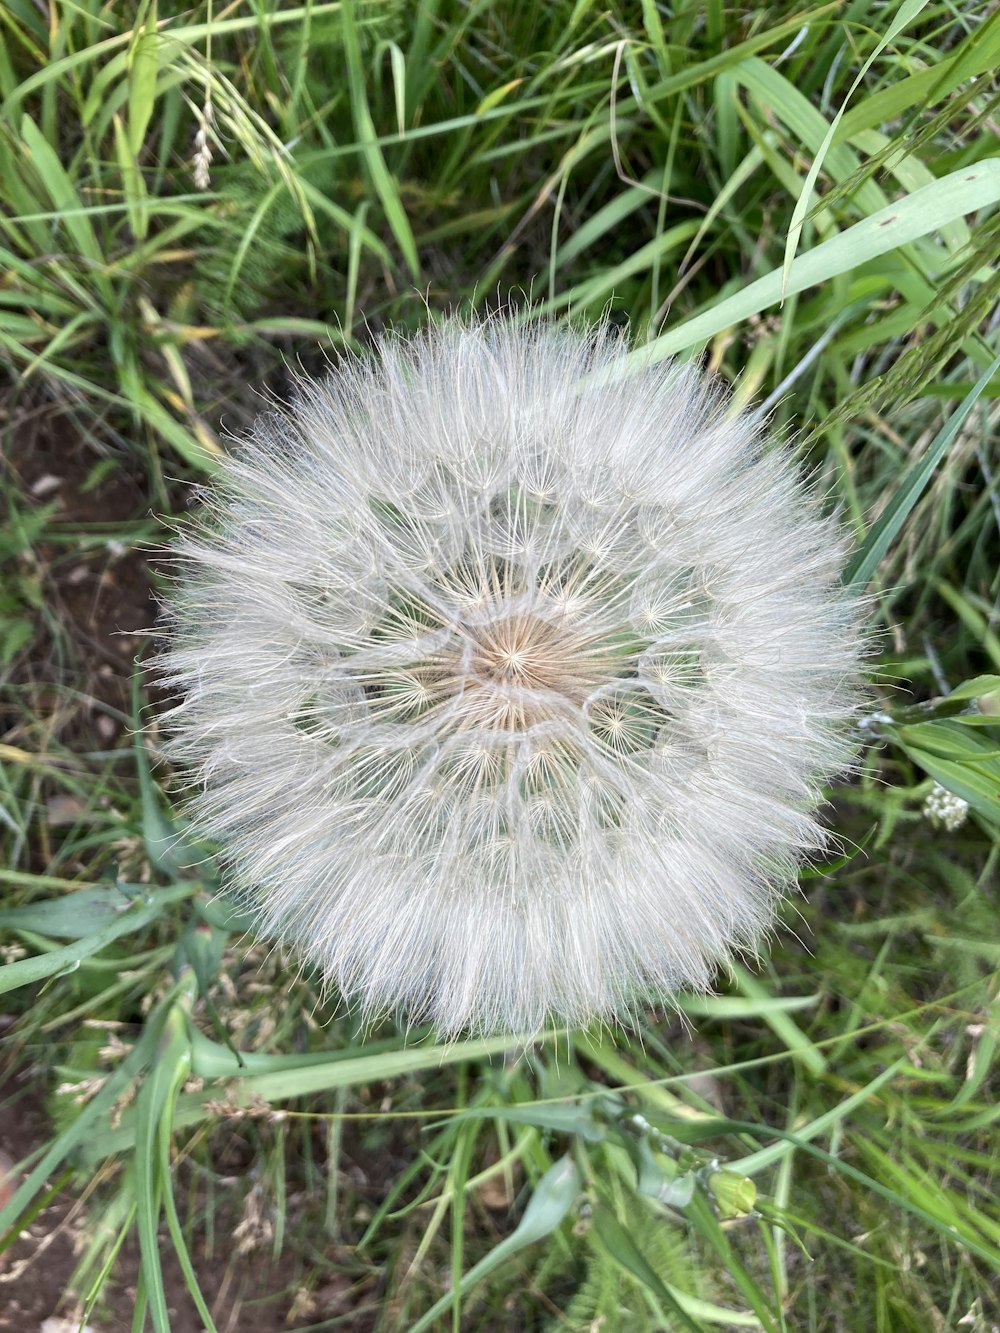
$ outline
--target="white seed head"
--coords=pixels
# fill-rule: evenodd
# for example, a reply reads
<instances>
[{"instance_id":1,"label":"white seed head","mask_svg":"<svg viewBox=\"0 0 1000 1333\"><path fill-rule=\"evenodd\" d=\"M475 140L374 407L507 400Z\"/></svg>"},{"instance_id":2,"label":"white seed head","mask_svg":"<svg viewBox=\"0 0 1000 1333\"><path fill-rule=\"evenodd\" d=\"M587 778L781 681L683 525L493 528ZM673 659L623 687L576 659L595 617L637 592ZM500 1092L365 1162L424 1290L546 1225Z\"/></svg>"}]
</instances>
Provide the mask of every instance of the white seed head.
<instances>
[{"instance_id":1,"label":"white seed head","mask_svg":"<svg viewBox=\"0 0 1000 1333\"><path fill-rule=\"evenodd\" d=\"M695 370L655 366L626 377L622 338L498 319L472 325L451 321L411 341L387 336L372 359L347 360L324 381L304 384L289 409L265 418L220 474L202 523L182 539L163 671L184 698L174 712L172 754L196 774L195 818L226 850L235 884L255 906L262 929L292 946L370 1017L397 1009L444 1032L535 1032L546 1023L621 1019L645 1001L708 985L720 959L758 945L802 855L823 841L813 814L823 783L850 762L860 656L856 606L841 592L842 536L802 485L787 454L723 404Z\"/></svg>"}]
</instances>

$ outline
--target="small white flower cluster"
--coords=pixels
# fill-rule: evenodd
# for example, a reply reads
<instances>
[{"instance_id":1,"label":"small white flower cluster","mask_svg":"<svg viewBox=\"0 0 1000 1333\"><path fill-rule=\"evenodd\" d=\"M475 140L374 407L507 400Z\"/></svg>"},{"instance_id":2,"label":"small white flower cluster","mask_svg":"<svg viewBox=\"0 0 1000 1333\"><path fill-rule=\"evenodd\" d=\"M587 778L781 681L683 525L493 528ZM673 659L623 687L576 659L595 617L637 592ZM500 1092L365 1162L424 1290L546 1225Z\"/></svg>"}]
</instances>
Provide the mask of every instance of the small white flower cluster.
<instances>
[{"instance_id":1,"label":"small white flower cluster","mask_svg":"<svg viewBox=\"0 0 1000 1333\"><path fill-rule=\"evenodd\" d=\"M262 928L298 950L369 1017L397 1009L450 1035L467 1029L532 1034L548 1021L616 1020L683 987L708 988L718 960L758 945L802 855L823 843L813 812L825 782L851 762L859 660L857 608L840 586L843 539L799 480L785 450L761 440L752 419L731 413L696 371L656 365L629 375L623 338L496 319L473 325L450 321L411 341L386 337L372 359L348 359L326 381L304 384L291 408L266 418L220 474L203 523L179 543L182 573L172 597L166 676L185 698L175 711L173 754L201 780L193 813L228 853L236 885L257 908Z\"/></svg>"},{"instance_id":2,"label":"small white flower cluster","mask_svg":"<svg viewBox=\"0 0 1000 1333\"><path fill-rule=\"evenodd\" d=\"M950 832L957 830L966 822L969 808L968 802L935 782L924 802L921 813L934 827L941 827Z\"/></svg>"}]
</instances>

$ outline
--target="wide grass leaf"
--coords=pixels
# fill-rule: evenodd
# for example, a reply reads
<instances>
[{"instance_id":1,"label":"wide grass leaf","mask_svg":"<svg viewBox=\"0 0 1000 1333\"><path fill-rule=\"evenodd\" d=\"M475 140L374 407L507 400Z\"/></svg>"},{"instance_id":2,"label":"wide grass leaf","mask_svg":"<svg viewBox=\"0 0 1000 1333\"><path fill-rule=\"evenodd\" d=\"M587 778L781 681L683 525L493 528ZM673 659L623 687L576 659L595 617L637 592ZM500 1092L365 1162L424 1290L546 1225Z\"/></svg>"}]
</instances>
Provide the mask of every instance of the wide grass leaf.
<instances>
[{"instance_id":1,"label":"wide grass leaf","mask_svg":"<svg viewBox=\"0 0 1000 1333\"><path fill-rule=\"evenodd\" d=\"M783 268L775 269L664 334L631 355L630 362L637 368L681 353L754 316L787 297L826 282L939 229L963 215L994 205L1000 198L1000 158L993 157L962 170L956 170L832 236L795 259L783 284Z\"/></svg>"}]
</instances>

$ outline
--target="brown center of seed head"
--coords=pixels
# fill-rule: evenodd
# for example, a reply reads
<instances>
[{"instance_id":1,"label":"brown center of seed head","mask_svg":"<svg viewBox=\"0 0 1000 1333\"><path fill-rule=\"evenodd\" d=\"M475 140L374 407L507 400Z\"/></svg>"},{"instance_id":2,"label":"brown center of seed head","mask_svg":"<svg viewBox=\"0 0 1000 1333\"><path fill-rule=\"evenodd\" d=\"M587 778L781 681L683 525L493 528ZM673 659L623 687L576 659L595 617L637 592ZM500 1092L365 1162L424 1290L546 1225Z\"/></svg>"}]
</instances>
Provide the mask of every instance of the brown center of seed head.
<instances>
[{"instance_id":1,"label":"brown center of seed head","mask_svg":"<svg viewBox=\"0 0 1000 1333\"><path fill-rule=\"evenodd\" d=\"M464 695L470 706L470 720L509 730L521 729L565 714L565 704L581 705L591 691L612 674L587 640L563 627L531 614L514 614L494 621L476 630Z\"/></svg>"}]
</instances>

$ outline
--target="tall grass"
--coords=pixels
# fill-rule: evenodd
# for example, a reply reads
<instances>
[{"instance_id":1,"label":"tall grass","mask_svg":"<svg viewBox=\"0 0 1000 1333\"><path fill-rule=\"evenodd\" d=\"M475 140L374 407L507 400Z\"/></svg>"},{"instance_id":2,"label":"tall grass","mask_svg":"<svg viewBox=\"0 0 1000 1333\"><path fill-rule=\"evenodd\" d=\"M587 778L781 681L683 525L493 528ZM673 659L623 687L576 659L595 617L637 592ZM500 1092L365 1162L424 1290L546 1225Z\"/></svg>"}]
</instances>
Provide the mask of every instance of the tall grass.
<instances>
[{"instance_id":1,"label":"tall grass","mask_svg":"<svg viewBox=\"0 0 1000 1333\"><path fill-rule=\"evenodd\" d=\"M103 4L9 0L0 16L0 355L10 374L3 420L8 517L0 624L8 702L0 751L0 816L10 848L3 884L1 987L15 1021L3 1030L4 1098L16 1109L26 1076L43 1092L52 1124L0 1215L10 1243L57 1189L84 1196L86 1221L67 1299L98 1326L134 1236L141 1255L133 1327L165 1330L184 1306L208 1329L240 1327L240 1304L207 1284L233 1204L244 1223L236 1249L295 1258L275 1281L272 1328L925 1330L992 1327L1000 1249L995 1187L1000 673L996 397L999 14L983 6L913 0L763 6L489 2ZM252 939L219 890L213 851L191 842L172 775L156 767L155 705L119 706L114 744L80 741L78 702L92 693L93 653L58 625L51 603L72 558L143 550L200 479L266 387L283 392L292 361L312 368L386 324L414 327L443 311L512 301L562 317L624 321L661 356L698 357L790 434L858 536L851 577L870 588L879 645L868 746L857 779L830 794L842 855L809 871L767 961L723 977L719 996L682 998L680 1015L650 1013L636 1033L553 1034L518 1060L502 1041L439 1045L392 1028L362 1037L348 1015L317 1007L316 984ZM85 467L96 518L69 522L23 483L24 438L39 419ZM147 513L102 525L100 498L126 476L145 490ZM969 803L965 824L946 832L921 813L934 782ZM232 1178L233 1141L252 1165Z\"/></svg>"}]
</instances>

